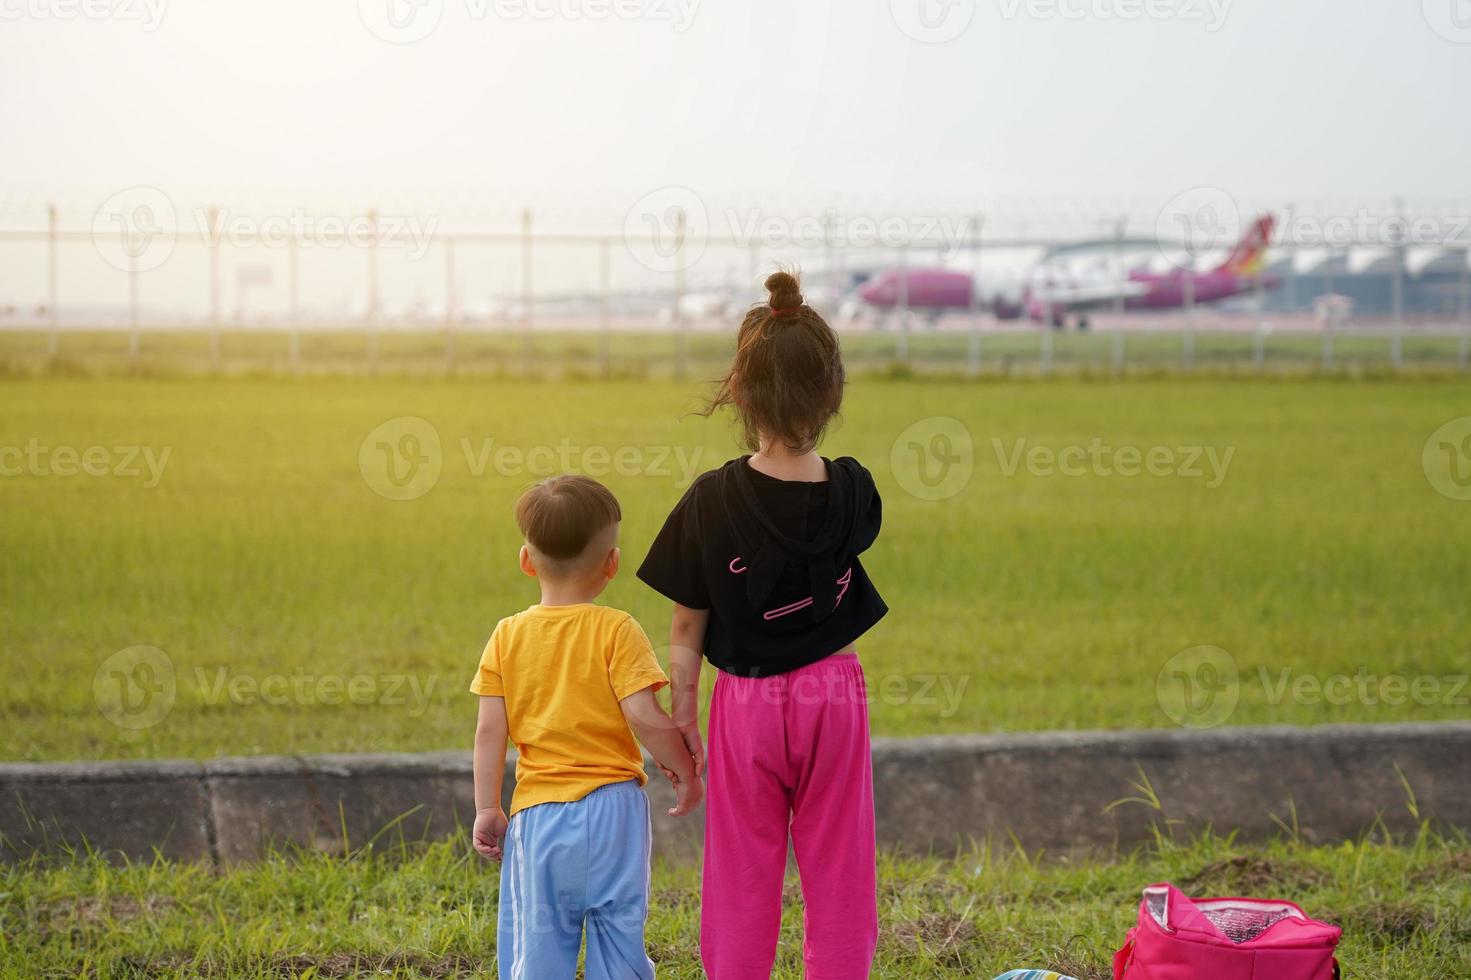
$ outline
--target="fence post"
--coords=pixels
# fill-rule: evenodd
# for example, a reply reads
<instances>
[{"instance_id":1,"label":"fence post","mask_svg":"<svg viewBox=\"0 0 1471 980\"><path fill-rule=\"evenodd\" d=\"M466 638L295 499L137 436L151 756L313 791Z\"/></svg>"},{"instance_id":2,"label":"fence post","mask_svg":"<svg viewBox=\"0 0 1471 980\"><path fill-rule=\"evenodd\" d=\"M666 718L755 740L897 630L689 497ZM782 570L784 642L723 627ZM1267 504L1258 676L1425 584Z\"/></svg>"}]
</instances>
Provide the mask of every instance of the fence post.
<instances>
[{"instance_id":1,"label":"fence post","mask_svg":"<svg viewBox=\"0 0 1471 980\"><path fill-rule=\"evenodd\" d=\"M1323 327L1322 366L1324 370L1332 370L1334 362L1334 344L1336 324L1336 314L1330 300L1325 310L1325 321Z\"/></svg>"},{"instance_id":2,"label":"fence post","mask_svg":"<svg viewBox=\"0 0 1471 980\"><path fill-rule=\"evenodd\" d=\"M685 283L684 255L686 231L686 213L681 207L676 209L675 244L676 265L675 270L675 295L673 309L673 325L675 333L675 358L674 373L677 380L684 378L686 366L686 335L685 314L683 306L686 288Z\"/></svg>"},{"instance_id":3,"label":"fence post","mask_svg":"<svg viewBox=\"0 0 1471 980\"><path fill-rule=\"evenodd\" d=\"M838 283L834 262L834 251L832 237L833 214L830 208L823 213L821 221L823 241L824 278L828 294L825 304L828 308L824 311L830 316L836 312L838 293Z\"/></svg>"},{"instance_id":4,"label":"fence post","mask_svg":"<svg viewBox=\"0 0 1471 980\"><path fill-rule=\"evenodd\" d=\"M56 359L59 349L59 278L58 255L58 212L54 203L47 206L48 222L48 341L47 350L48 366Z\"/></svg>"},{"instance_id":5,"label":"fence post","mask_svg":"<svg viewBox=\"0 0 1471 980\"><path fill-rule=\"evenodd\" d=\"M1294 205L1289 203L1286 209L1283 222L1282 250L1287 259L1284 281L1284 295L1288 313L1295 313L1297 309L1295 257L1295 244L1288 229L1290 220L1294 212Z\"/></svg>"},{"instance_id":6,"label":"fence post","mask_svg":"<svg viewBox=\"0 0 1471 980\"><path fill-rule=\"evenodd\" d=\"M1115 224L1114 247L1114 257L1115 263L1114 274L1123 282L1127 282L1128 277L1124 268L1123 251L1127 220L1127 216L1121 216ZM1121 316L1125 310L1125 299L1121 289L1113 300L1114 314Z\"/></svg>"},{"instance_id":7,"label":"fence post","mask_svg":"<svg viewBox=\"0 0 1471 980\"><path fill-rule=\"evenodd\" d=\"M1259 273L1255 279L1254 290L1256 294L1258 319L1254 338L1253 357L1254 369L1259 372L1264 371L1265 363L1265 340L1267 328L1265 306L1265 277Z\"/></svg>"},{"instance_id":8,"label":"fence post","mask_svg":"<svg viewBox=\"0 0 1471 980\"><path fill-rule=\"evenodd\" d=\"M370 372L375 372L377 368L379 339L378 334L379 306L377 209L370 209L367 214L369 226L369 289L367 339L367 350Z\"/></svg>"},{"instance_id":9,"label":"fence post","mask_svg":"<svg viewBox=\"0 0 1471 980\"><path fill-rule=\"evenodd\" d=\"M909 324L908 306L909 302L908 279L908 243L900 249L896 304L896 311L899 317L898 330L896 337L896 359L902 364L909 364L909 346L908 342Z\"/></svg>"},{"instance_id":10,"label":"fence post","mask_svg":"<svg viewBox=\"0 0 1471 980\"><path fill-rule=\"evenodd\" d=\"M1393 334L1391 345L1391 364L1396 371L1402 367L1403 351L1403 320L1405 257L1403 234L1403 228L1397 225L1394 232L1395 240L1393 248L1394 262L1392 285L1392 312ZM1403 203L1397 200L1396 205L1396 212L1403 222Z\"/></svg>"},{"instance_id":11,"label":"fence post","mask_svg":"<svg viewBox=\"0 0 1471 980\"><path fill-rule=\"evenodd\" d=\"M453 371L455 354L454 335L456 289L455 284L455 260L454 241L452 237L446 236L444 243L445 271L445 291L444 336L445 354L444 372L450 375Z\"/></svg>"},{"instance_id":12,"label":"fence post","mask_svg":"<svg viewBox=\"0 0 1471 980\"><path fill-rule=\"evenodd\" d=\"M599 302L600 335L599 356L600 371L604 378L611 377L611 339L610 294L611 243L609 239L603 238L600 245Z\"/></svg>"},{"instance_id":13,"label":"fence post","mask_svg":"<svg viewBox=\"0 0 1471 980\"><path fill-rule=\"evenodd\" d=\"M847 267L847 247L851 247L851 242L843 248L835 250L834 260L835 264L834 286L836 291L833 300L833 314L837 313L848 290L850 283ZM835 209L832 213L835 220L839 216Z\"/></svg>"},{"instance_id":14,"label":"fence post","mask_svg":"<svg viewBox=\"0 0 1471 980\"><path fill-rule=\"evenodd\" d=\"M1459 277L1459 316L1461 331L1458 359L1460 370L1465 371L1471 367L1471 246L1467 246L1463 253Z\"/></svg>"},{"instance_id":15,"label":"fence post","mask_svg":"<svg viewBox=\"0 0 1471 980\"><path fill-rule=\"evenodd\" d=\"M298 257L296 236L288 236L288 314L289 322L288 345L288 363L293 373L299 372L300 366L299 278Z\"/></svg>"},{"instance_id":16,"label":"fence post","mask_svg":"<svg viewBox=\"0 0 1471 980\"><path fill-rule=\"evenodd\" d=\"M136 241L128 250L129 262L129 316L130 322L129 345L129 358L130 370L134 373L138 373L140 356L139 317L139 277L138 260L141 249Z\"/></svg>"},{"instance_id":17,"label":"fence post","mask_svg":"<svg viewBox=\"0 0 1471 980\"><path fill-rule=\"evenodd\" d=\"M220 368L220 248L219 234L211 234L206 244L209 251L210 289L210 309L209 354L211 372L218 372ZM209 227L213 230L219 229L218 208L211 205L209 212Z\"/></svg>"},{"instance_id":18,"label":"fence post","mask_svg":"<svg viewBox=\"0 0 1471 980\"><path fill-rule=\"evenodd\" d=\"M1330 298L1326 301L1330 306L1330 311L1328 317L1328 322L1325 326L1324 347L1324 368L1332 368L1334 353L1333 349L1334 339L1332 335L1333 325L1331 310L1332 297L1334 296L1334 265L1337 259L1337 252L1333 247L1329 246L1327 259L1324 266L1324 295Z\"/></svg>"},{"instance_id":19,"label":"fence post","mask_svg":"<svg viewBox=\"0 0 1471 980\"><path fill-rule=\"evenodd\" d=\"M523 356L523 372L529 376L533 370L534 348L532 310L532 292L533 288L532 267L532 213L530 208L524 208L522 213L521 228L521 261L522 269L521 298L521 321Z\"/></svg>"},{"instance_id":20,"label":"fence post","mask_svg":"<svg viewBox=\"0 0 1471 980\"><path fill-rule=\"evenodd\" d=\"M984 215L978 214L973 217L975 223L973 265L970 301L972 324L968 352L967 375L972 378L978 377L981 369L982 351L982 317L983 305L982 282L982 235L984 224Z\"/></svg>"},{"instance_id":21,"label":"fence post","mask_svg":"<svg viewBox=\"0 0 1471 980\"><path fill-rule=\"evenodd\" d=\"M1190 266L1183 270L1183 280L1185 315L1185 329L1182 339L1182 361L1185 372L1192 371L1195 364L1195 337L1196 323L1194 265L1193 258Z\"/></svg>"}]
</instances>

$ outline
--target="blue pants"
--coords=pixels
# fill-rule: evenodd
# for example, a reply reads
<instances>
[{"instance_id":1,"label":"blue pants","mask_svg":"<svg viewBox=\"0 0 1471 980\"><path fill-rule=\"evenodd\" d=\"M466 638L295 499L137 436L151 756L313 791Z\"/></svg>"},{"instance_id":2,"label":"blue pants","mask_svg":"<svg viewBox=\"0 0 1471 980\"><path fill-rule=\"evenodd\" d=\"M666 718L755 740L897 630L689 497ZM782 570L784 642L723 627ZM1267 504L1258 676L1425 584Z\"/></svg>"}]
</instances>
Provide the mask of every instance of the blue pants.
<instances>
[{"instance_id":1,"label":"blue pants","mask_svg":"<svg viewBox=\"0 0 1471 980\"><path fill-rule=\"evenodd\" d=\"M636 779L603 786L579 800L568 803L544 803L519 811L509 821L501 873L497 954L500 980L573 980L586 928L586 980L649 980L655 973L644 946L644 930L648 906L651 835L647 797Z\"/></svg>"}]
</instances>

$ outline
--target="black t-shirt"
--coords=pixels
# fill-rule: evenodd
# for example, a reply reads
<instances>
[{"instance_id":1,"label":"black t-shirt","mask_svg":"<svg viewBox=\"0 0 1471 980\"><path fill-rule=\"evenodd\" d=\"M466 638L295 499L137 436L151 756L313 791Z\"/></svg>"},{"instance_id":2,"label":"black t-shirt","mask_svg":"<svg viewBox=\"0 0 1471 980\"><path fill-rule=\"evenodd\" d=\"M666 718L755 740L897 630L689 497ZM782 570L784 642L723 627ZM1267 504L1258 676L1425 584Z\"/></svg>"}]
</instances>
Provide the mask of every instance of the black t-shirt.
<instances>
[{"instance_id":1,"label":"black t-shirt","mask_svg":"<svg viewBox=\"0 0 1471 980\"><path fill-rule=\"evenodd\" d=\"M888 611L857 556L874 542L881 524L881 502L869 472L850 456L826 461L829 481L815 483L779 480L752 469L743 456L697 478L668 517L637 574L641 580L675 602L694 609L710 609L705 655L716 668L744 676L770 676L816 662L855 641Z\"/></svg>"}]
</instances>

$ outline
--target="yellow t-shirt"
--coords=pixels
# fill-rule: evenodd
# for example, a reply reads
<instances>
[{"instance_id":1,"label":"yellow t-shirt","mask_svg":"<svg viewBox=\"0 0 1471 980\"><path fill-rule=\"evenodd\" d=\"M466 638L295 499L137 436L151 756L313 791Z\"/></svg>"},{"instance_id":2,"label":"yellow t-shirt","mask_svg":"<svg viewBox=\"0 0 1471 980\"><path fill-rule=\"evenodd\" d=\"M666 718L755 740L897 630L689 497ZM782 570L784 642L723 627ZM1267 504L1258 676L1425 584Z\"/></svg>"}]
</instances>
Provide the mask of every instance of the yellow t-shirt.
<instances>
[{"instance_id":1,"label":"yellow t-shirt","mask_svg":"<svg viewBox=\"0 0 1471 980\"><path fill-rule=\"evenodd\" d=\"M489 639L470 689L473 694L504 697L510 737L519 750L511 813L542 803L575 801L603 785L634 779L646 783L641 752L621 710L620 700L645 688L660 689L669 683L646 634L629 613L589 602L562 606L535 605L500 621Z\"/></svg>"}]
</instances>

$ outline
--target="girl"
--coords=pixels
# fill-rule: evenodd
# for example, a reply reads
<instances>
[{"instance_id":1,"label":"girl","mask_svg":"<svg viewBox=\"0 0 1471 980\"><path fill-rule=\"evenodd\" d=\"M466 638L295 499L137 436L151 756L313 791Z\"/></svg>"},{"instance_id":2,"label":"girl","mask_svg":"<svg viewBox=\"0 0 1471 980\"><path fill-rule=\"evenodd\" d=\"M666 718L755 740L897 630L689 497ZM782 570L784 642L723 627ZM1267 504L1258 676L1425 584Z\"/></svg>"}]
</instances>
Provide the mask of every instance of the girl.
<instances>
[{"instance_id":1,"label":"girl","mask_svg":"<svg viewBox=\"0 0 1471 980\"><path fill-rule=\"evenodd\" d=\"M857 557L877 538L881 517L880 500L869 472L850 456L829 461L815 451L827 425L840 408L845 376L836 333L803 300L796 277L781 271L766 279L770 300L749 310L740 328L735 359L705 414L732 405L752 452L698 478L670 514L637 575L675 603L671 639L672 709L699 773L706 762L697 724L701 652L718 670L711 702L701 924L701 959L712 980L769 979L778 938L789 833L802 881L807 977L843 980L867 977L877 937L874 816L866 688L853 644L888 611Z\"/></svg>"}]
</instances>

